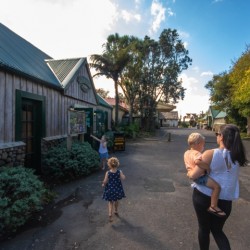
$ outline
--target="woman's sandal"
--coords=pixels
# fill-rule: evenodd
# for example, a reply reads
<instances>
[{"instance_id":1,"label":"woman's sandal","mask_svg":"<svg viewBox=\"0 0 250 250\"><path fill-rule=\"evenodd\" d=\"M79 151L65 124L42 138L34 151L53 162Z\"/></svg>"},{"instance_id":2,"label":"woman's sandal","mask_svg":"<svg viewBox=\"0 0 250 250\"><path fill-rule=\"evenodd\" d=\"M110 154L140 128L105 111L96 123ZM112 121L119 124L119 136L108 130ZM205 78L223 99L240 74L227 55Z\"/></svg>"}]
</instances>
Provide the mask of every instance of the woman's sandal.
<instances>
[{"instance_id":1,"label":"woman's sandal","mask_svg":"<svg viewBox=\"0 0 250 250\"><path fill-rule=\"evenodd\" d=\"M212 207L209 207L207 210L208 212L218 217L225 217L226 215L227 214L223 211L219 209L216 209Z\"/></svg>"},{"instance_id":2,"label":"woman's sandal","mask_svg":"<svg viewBox=\"0 0 250 250\"><path fill-rule=\"evenodd\" d=\"M115 211L114 213L118 218L119 216L118 211Z\"/></svg>"}]
</instances>

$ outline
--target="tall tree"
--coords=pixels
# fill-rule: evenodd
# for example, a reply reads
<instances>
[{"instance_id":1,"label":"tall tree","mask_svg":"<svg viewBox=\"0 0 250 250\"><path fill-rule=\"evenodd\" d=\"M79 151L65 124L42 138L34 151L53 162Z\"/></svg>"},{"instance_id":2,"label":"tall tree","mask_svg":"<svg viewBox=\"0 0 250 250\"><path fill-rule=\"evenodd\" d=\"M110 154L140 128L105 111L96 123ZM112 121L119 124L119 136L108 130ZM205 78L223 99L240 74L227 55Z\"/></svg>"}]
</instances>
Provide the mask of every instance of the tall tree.
<instances>
[{"instance_id":1,"label":"tall tree","mask_svg":"<svg viewBox=\"0 0 250 250\"><path fill-rule=\"evenodd\" d=\"M95 54L90 57L91 60L90 67L95 68L97 73L92 77L103 75L114 81L115 95L116 102L115 109L115 125L119 124L118 123L118 114L119 100L119 96L118 89L119 79L124 68L128 62L130 57L127 51L128 40L128 36L120 37L117 33L108 37L106 42L103 46L104 50L102 55Z\"/></svg>"},{"instance_id":2,"label":"tall tree","mask_svg":"<svg viewBox=\"0 0 250 250\"><path fill-rule=\"evenodd\" d=\"M225 71L221 73L213 76L212 80L209 81L205 86L210 92L210 99L214 107L219 110L225 111L227 114L228 122L237 124L241 129L245 127L246 122L246 118L245 118L239 113L239 109L234 106L232 102L232 91L230 79L229 75L230 74Z\"/></svg>"},{"instance_id":3,"label":"tall tree","mask_svg":"<svg viewBox=\"0 0 250 250\"><path fill-rule=\"evenodd\" d=\"M237 61L234 65L228 74L226 71L214 76L205 86L206 88L210 90L210 99L215 107L220 110L226 111L230 122L235 123L244 131L247 123L249 128L250 118L250 79L250 57L245 55ZM248 129L248 134L250 134L249 131Z\"/></svg>"},{"instance_id":4,"label":"tall tree","mask_svg":"<svg viewBox=\"0 0 250 250\"><path fill-rule=\"evenodd\" d=\"M221 73L213 76L212 80L209 81L205 86L210 92L210 98L211 102L215 105L217 109L223 110L227 112L232 108L231 101L231 92L230 90L231 86L229 81L229 77L228 73L225 71Z\"/></svg>"},{"instance_id":5,"label":"tall tree","mask_svg":"<svg viewBox=\"0 0 250 250\"><path fill-rule=\"evenodd\" d=\"M128 104L129 108L129 123L132 123L133 115L137 111L136 106L138 98L140 87L142 63L141 56L142 58L142 40L139 39L135 37L130 37L130 42L128 48L128 52L130 55L130 60L126 66L121 77L120 86L122 89Z\"/></svg>"},{"instance_id":6,"label":"tall tree","mask_svg":"<svg viewBox=\"0 0 250 250\"><path fill-rule=\"evenodd\" d=\"M232 105L239 110L239 113L247 119L247 132L249 136L250 134L250 46L247 46L246 50L242 55L234 64L229 76L231 87L231 97Z\"/></svg>"},{"instance_id":7,"label":"tall tree","mask_svg":"<svg viewBox=\"0 0 250 250\"><path fill-rule=\"evenodd\" d=\"M184 98L185 89L182 87L182 83L179 79L180 73L191 65L192 61L188 54L190 53L185 48L176 30L166 29L162 31L158 41L155 41L146 36L144 39L143 50L144 54L143 61L141 89L141 101L142 99L141 107L144 108L144 114L147 118L152 129L152 122L154 118L154 115L158 101L161 100L167 103L175 103Z\"/></svg>"}]
</instances>

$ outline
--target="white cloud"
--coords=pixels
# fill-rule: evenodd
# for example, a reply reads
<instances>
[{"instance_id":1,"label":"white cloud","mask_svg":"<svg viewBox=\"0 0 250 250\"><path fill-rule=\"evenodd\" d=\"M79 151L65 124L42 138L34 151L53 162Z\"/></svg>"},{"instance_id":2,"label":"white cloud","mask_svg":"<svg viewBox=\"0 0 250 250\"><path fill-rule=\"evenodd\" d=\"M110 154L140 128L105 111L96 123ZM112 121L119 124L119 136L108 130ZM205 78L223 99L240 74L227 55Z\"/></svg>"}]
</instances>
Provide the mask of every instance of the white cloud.
<instances>
[{"instance_id":1,"label":"white cloud","mask_svg":"<svg viewBox=\"0 0 250 250\"><path fill-rule=\"evenodd\" d=\"M197 73L199 72L199 67L198 66L194 66L190 69Z\"/></svg>"},{"instance_id":2,"label":"white cloud","mask_svg":"<svg viewBox=\"0 0 250 250\"><path fill-rule=\"evenodd\" d=\"M223 2L223 0L216 0L212 1L212 4L220 2Z\"/></svg>"},{"instance_id":3,"label":"white cloud","mask_svg":"<svg viewBox=\"0 0 250 250\"><path fill-rule=\"evenodd\" d=\"M141 4L141 0L135 0L135 6L137 10L139 8Z\"/></svg>"},{"instance_id":4,"label":"white cloud","mask_svg":"<svg viewBox=\"0 0 250 250\"><path fill-rule=\"evenodd\" d=\"M121 13L122 18L124 19L126 23L130 23L128 22L135 20L139 22L141 19L141 18L140 14L131 14L133 13L126 11L128 10L122 10Z\"/></svg>"},{"instance_id":5,"label":"white cloud","mask_svg":"<svg viewBox=\"0 0 250 250\"><path fill-rule=\"evenodd\" d=\"M209 102L209 95L186 95L184 101L180 101L177 105L176 103L176 110L178 110L178 114L182 116L184 116L188 113L194 113L199 114L203 111L204 114L207 110L208 112Z\"/></svg>"},{"instance_id":6,"label":"white cloud","mask_svg":"<svg viewBox=\"0 0 250 250\"><path fill-rule=\"evenodd\" d=\"M197 84L199 82L198 79L197 79L194 77L188 77L188 75L184 73L182 73L180 77L182 80L182 86L187 89L188 92L192 92L195 88L195 84Z\"/></svg>"},{"instance_id":7,"label":"white cloud","mask_svg":"<svg viewBox=\"0 0 250 250\"><path fill-rule=\"evenodd\" d=\"M153 0L151 7L151 15L152 15L154 19L151 27L149 31L150 34L155 33L157 32L159 28L161 23L165 20L165 13L166 9L162 6L162 4L157 1L159 0Z\"/></svg>"},{"instance_id":8,"label":"white cloud","mask_svg":"<svg viewBox=\"0 0 250 250\"><path fill-rule=\"evenodd\" d=\"M186 48L187 50L189 43L185 41L184 43L183 41L184 48Z\"/></svg>"},{"instance_id":9,"label":"white cloud","mask_svg":"<svg viewBox=\"0 0 250 250\"><path fill-rule=\"evenodd\" d=\"M114 82L110 79L105 78L107 77L101 76L99 77L93 78L94 84L96 89L102 88L103 89L107 91L109 91L109 96L111 97L115 97Z\"/></svg>"},{"instance_id":10,"label":"white cloud","mask_svg":"<svg viewBox=\"0 0 250 250\"><path fill-rule=\"evenodd\" d=\"M197 78L192 76L192 77L188 76L186 73L182 73L180 77L182 80L182 86L186 89L185 94L184 100L176 104L176 110L178 110L179 114L183 116L187 113L195 113L199 114L201 111L206 112L208 109L209 98L209 94L205 91L200 91L200 80ZM196 69L197 71L197 66Z\"/></svg>"},{"instance_id":11,"label":"white cloud","mask_svg":"<svg viewBox=\"0 0 250 250\"><path fill-rule=\"evenodd\" d=\"M176 14L170 9L172 8L168 8L167 10L168 16L174 16Z\"/></svg>"},{"instance_id":12,"label":"white cloud","mask_svg":"<svg viewBox=\"0 0 250 250\"><path fill-rule=\"evenodd\" d=\"M188 40L187 42L186 40L190 38L190 34L186 32L182 31L178 31L179 37L180 35L181 40L183 40L184 47L187 49L189 44Z\"/></svg>"},{"instance_id":13,"label":"white cloud","mask_svg":"<svg viewBox=\"0 0 250 250\"><path fill-rule=\"evenodd\" d=\"M202 72L201 74L202 78L204 76L213 76L213 72L209 71L205 71L207 72Z\"/></svg>"},{"instance_id":14,"label":"white cloud","mask_svg":"<svg viewBox=\"0 0 250 250\"><path fill-rule=\"evenodd\" d=\"M88 56L92 54L102 52L102 45L106 40L107 36L111 33L112 28L117 19L117 13L116 6L109 0L93 0L89 1L85 0L76 0L68 2L69 1L43 1L25 0L21 1L15 0L9 0L1 3L0 18L5 21L2 23L52 57L57 58Z\"/></svg>"},{"instance_id":15,"label":"white cloud","mask_svg":"<svg viewBox=\"0 0 250 250\"><path fill-rule=\"evenodd\" d=\"M190 37L190 34L184 31L178 31L179 36L183 39L186 39Z\"/></svg>"}]
</instances>

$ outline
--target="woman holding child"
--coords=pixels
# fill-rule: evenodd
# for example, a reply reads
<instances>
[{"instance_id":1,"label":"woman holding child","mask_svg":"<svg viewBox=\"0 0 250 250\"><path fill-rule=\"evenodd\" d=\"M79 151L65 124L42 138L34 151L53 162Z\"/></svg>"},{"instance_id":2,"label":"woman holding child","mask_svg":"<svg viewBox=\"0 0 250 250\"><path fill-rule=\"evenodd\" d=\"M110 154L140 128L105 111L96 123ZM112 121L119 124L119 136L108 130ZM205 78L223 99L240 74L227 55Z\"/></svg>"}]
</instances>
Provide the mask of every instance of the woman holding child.
<instances>
[{"instance_id":1,"label":"woman holding child","mask_svg":"<svg viewBox=\"0 0 250 250\"><path fill-rule=\"evenodd\" d=\"M246 165L247 161L243 144L240 136L240 132L237 126L230 124L220 126L220 131L216 133L218 148L207 150L202 154L202 160L210 166L210 172L209 176L213 179L220 185L221 189L219 197L218 205L227 215L222 217L215 216L207 211L210 204L212 189L208 188L207 186L196 183L193 184L193 205L197 216L199 228L198 235L200 250L208 250L210 242L210 232L212 233L216 243L220 249L226 250L230 250L230 244L227 237L223 231L223 227L227 219L230 215L232 207L232 201L239 198L239 167ZM189 177L193 179L197 178L195 171L193 173L189 173Z\"/></svg>"}]
</instances>

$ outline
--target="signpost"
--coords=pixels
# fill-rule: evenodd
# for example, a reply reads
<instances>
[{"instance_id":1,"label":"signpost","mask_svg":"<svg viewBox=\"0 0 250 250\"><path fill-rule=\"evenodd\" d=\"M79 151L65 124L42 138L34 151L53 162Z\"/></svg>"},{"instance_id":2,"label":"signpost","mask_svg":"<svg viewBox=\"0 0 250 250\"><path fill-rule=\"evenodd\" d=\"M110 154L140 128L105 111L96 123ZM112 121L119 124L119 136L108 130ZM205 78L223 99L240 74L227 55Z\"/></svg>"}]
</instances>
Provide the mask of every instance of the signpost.
<instances>
[{"instance_id":1,"label":"signpost","mask_svg":"<svg viewBox=\"0 0 250 250\"><path fill-rule=\"evenodd\" d=\"M67 149L70 150L72 145L72 137L80 135L80 139L82 142L84 137L83 136L85 132L86 134L86 115L84 111L79 111L71 110L72 109L68 110L68 130L67 145Z\"/></svg>"}]
</instances>

